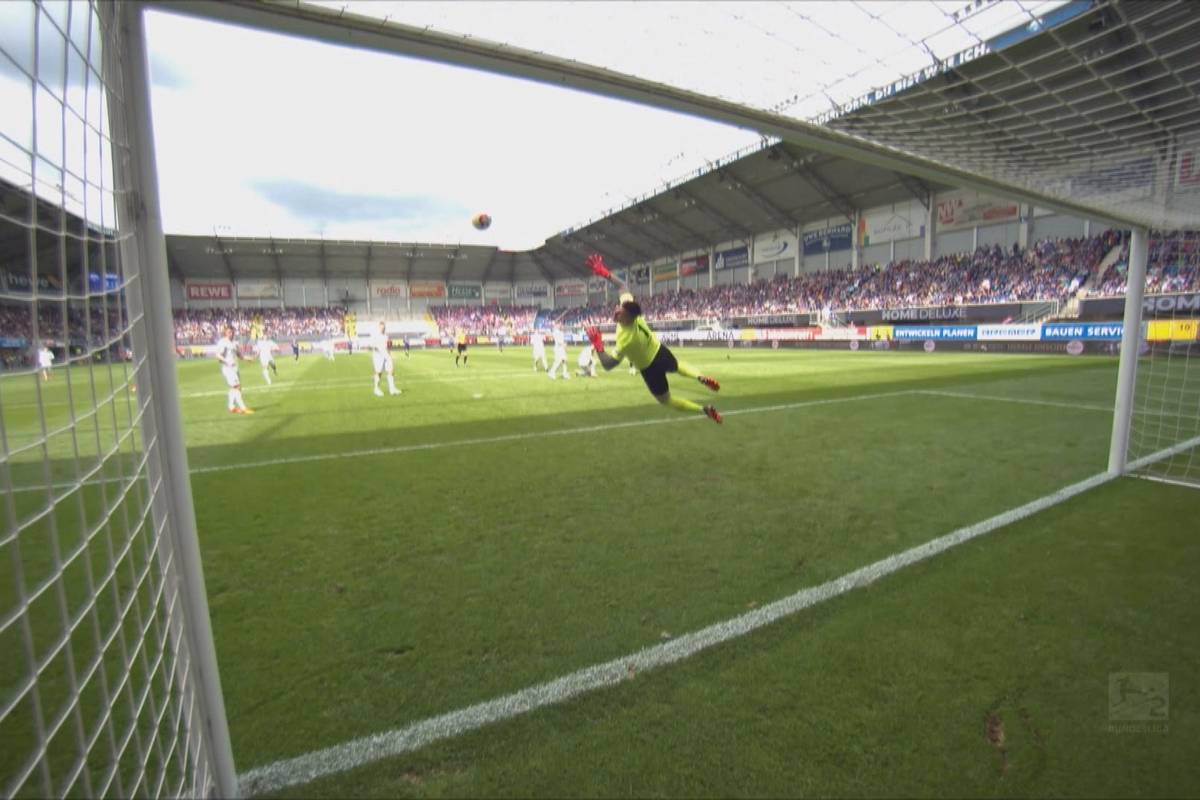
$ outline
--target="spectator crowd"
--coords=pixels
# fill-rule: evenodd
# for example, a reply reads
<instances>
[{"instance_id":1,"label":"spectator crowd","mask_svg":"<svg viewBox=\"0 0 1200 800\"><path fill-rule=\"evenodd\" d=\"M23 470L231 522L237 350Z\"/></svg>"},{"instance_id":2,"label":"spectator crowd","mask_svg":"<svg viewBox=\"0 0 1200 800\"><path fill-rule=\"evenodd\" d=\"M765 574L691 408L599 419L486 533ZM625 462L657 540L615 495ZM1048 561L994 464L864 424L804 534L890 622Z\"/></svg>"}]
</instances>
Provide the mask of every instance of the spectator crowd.
<instances>
[{"instance_id":1,"label":"spectator crowd","mask_svg":"<svg viewBox=\"0 0 1200 800\"><path fill-rule=\"evenodd\" d=\"M428 311L442 333L452 333L461 329L470 335L494 335L499 331L510 333L532 330L534 319L538 312L538 307L525 305L519 306L484 306L443 305L429 307Z\"/></svg>"},{"instance_id":2,"label":"spectator crowd","mask_svg":"<svg viewBox=\"0 0 1200 800\"><path fill-rule=\"evenodd\" d=\"M340 306L325 307L178 310L174 314L176 344L207 344L217 340L225 326L232 326L237 336L243 338L255 338L267 336L277 339L300 337L326 337L344 335L346 322L347 310Z\"/></svg>"}]
</instances>

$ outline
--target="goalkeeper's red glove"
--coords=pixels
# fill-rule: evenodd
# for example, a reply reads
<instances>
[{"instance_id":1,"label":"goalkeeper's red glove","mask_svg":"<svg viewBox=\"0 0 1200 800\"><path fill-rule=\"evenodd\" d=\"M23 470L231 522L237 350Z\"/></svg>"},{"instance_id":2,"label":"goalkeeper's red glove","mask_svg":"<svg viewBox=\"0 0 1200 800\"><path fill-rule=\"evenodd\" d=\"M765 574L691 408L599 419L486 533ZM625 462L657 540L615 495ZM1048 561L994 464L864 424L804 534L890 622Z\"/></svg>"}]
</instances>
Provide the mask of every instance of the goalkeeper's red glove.
<instances>
[{"instance_id":1,"label":"goalkeeper's red glove","mask_svg":"<svg viewBox=\"0 0 1200 800\"><path fill-rule=\"evenodd\" d=\"M599 353L604 351L604 345L602 335L598 327L593 326L586 328L585 332L589 339L595 351Z\"/></svg>"},{"instance_id":2,"label":"goalkeeper's red glove","mask_svg":"<svg viewBox=\"0 0 1200 800\"><path fill-rule=\"evenodd\" d=\"M611 273L604 263L603 258L600 254L593 253L587 257L586 261L593 274L602 278L608 279L612 277Z\"/></svg>"}]
</instances>

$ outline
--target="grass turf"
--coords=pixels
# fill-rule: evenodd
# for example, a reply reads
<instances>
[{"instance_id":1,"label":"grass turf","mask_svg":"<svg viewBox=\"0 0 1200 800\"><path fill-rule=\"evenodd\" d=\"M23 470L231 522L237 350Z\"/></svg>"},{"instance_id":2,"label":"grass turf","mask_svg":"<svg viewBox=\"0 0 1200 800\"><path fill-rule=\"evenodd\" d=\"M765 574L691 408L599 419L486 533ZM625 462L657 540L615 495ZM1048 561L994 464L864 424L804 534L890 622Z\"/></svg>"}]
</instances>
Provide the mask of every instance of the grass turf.
<instances>
[{"instance_id":1,"label":"grass turf","mask_svg":"<svg viewBox=\"0 0 1200 800\"><path fill-rule=\"evenodd\" d=\"M369 357L281 359L278 384L263 388L256 364L242 369L251 418L227 415L220 375L213 363L181 363L180 384L198 524L235 755L242 770L489 699L734 615L1103 471L1108 440L1116 363L1111 360L956 354L680 349L681 356L720 378L725 427L657 407L638 379L619 370L599 378L552 382L531 370L528 352L474 349L470 367L456 369L444 350L396 357L401 398L371 395ZM635 721L591 778L549 761L555 746L537 756L554 781L506 764L506 728L577 718L581 737L608 702L625 709L624 687L465 738L485 743L478 760L454 744L299 788L291 793L610 794L635 793L737 793L889 793L895 782L871 760L855 762L856 782L791 771L766 747L758 757L743 754L742 789L722 778L717 756L682 757ZM927 572L964 578L963 592L913 604L913 617L949 628L975 580L946 557L890 579L902 587ZM876 625L830 644L832 654L856 640L863 660L890 641L896 625L857 594L796 618L820 618L857 603ZM3 395L6 430L35 436L37 406L11 381ZM953 685L974 656L931 633L927 646L944 656L928 673ZM913 735L933 739L944 723L884 717L905 729L883 761L911 751ZM914 793L991 791L928 764L932 784L908 784ZM839 696L849 720L864 714L852 693L873 697L877 687L848 673ZM704 656L662 675L713 669L709 694L722 694L721 658ZM790 622L721 649L750 652L794 626ZM51 473L70 477L71 449L61 442L51 446ZM1184 492L1170 524L1186 529L1196 495ZM633 705L683 715L668 693ZM15 478L36 485L42 471L33 463L12 465ZM23 552L36 576L53 568L45 552ZM717 717L744 713L713 698L700 703ZM1076 632L1073 622L1044 630L1048 645ZM835 726L824 748L859 747ZM699 400L708 392L675 377L672 389ZM618 767L632 741L640 772ZM47 410L65 389L59 380L45 387ZM1066 529L1091 536L1087 515ZM21 493L13 505L35 510L38 501ZM994 587L1009 586L1001 569L987 575ZM789 656L771 670L794 675ZM934 393L942 391L987 396L980 400ZM1016 791L1039 793L1037 779ZM749 683L771 684L771 671ZM731 735L755 739L734 724Z\"/></svg>"}]
</instances>

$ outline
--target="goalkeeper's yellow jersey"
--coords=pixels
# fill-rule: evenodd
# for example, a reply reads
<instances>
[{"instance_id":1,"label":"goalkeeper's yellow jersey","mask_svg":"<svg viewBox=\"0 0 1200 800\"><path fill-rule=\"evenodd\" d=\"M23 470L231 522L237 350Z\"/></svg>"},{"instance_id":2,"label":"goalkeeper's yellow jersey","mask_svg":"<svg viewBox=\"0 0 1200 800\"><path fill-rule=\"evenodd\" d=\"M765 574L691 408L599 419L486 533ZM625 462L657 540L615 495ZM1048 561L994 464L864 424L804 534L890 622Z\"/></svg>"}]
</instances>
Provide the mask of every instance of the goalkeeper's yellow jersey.
<instances>
[{"instance_id":1,"label":"goalkeeper's yellow jersey","mask_svg":"<svg viewBox=\"0 0 1200 800\"><path fill-rule=\"evenodd\" d=\"M633 366L640 370L644 370L650 365L660 348L660 343L656 336L640 315L631 325L618 324L616 328L616 346L615 357L619 360L622 356L628 359Z\"/></svg>"}]
</instances>

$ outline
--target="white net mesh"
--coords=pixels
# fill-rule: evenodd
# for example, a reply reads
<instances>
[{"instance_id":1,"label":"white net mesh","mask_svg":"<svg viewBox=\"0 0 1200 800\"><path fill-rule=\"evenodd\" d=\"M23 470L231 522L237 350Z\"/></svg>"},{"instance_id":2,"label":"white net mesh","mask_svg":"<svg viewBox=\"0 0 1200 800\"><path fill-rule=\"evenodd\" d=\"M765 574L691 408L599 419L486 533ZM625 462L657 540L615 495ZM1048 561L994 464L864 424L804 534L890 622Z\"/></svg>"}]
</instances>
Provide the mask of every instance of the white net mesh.
<instances>
[{"instance_id":1,"label":"white net mesh","mask_svg":"<svg viewBox=\"0 0 1200 800\"><path fill-rule=\"evenodd\" d=\"M1153 233L1150 237L1142 329L1142 354L1137 367L1134 408L1130 426L1128 459L1137 474L1200 487L1200 360L1200 294L1194 290L1200 283L1200 233L1174 231Z\"/></svg>"},{"instance_id":2,"label":"white net mesh","mask_svg":"<svg viewBox=\"0 0 1200 800\"><path fill-rule=\"evenodd\" d=\"M144 318L128 298L141 288L136 266L123 262L119 244L138 232L116 217L122 191L116 186L113 155L126 145L113 139L110 112L122 113L122 92L101 58L113 41L94 2L0 4L0 89L4 111L0 151L0 245L4 250L0 296L0 352L0 484L4 493L4 525L0 540L0 796L117 796L208 795L215 785L196 684L194 655L187 638L174 527L160 470L161 444L153 423L155 388L147 378Z\"/></svg>"}]
</instances>

